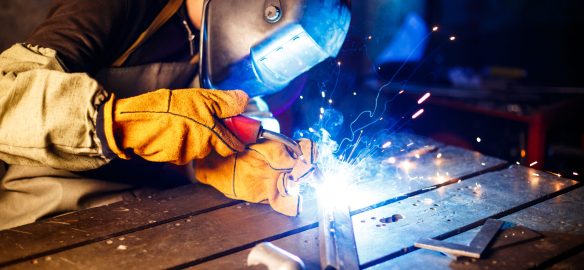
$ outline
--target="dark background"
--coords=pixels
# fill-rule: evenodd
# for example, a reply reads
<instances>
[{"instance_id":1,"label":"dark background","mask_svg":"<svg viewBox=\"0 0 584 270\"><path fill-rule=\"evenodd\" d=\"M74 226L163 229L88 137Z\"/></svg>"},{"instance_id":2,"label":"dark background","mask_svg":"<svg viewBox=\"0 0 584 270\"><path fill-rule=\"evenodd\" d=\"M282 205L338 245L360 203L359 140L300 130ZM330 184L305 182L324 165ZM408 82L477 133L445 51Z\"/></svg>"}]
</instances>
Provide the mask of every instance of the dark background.
<instances>
[{"instance_id":1,"label":"dark background","mask_svg":"<svg viewBox=\"0 0 584 270\"><path fill-rule=\"evenodd\" d=\"M401 89L406 91L389 103L381 121L367 129L365 133L371 133L382 128L394 127L403 115L406 119L419 108L424 108L424 114L416 120L397 125L399 131L410 132L430 137L440 141L474 150L527 166L537 161L534 167L576 179L580 178L584 167L584 80L582 64L584 57L584 44L580 37L584 36L584 5L582 1L486 0L475 1L461 0L414 0L410 1L369 0L352 2L353 19L349 36L338 58L319 66L306 76L307 83L302 94L304 99L295 103L293 110L298 127L317 122L320 107L330 108L320 96L321 89L335 93L332 108L342 111L346 123L337 133L338 138L350 136L348 125L360 112L373 109L376 93L384 83L391 81L390 85L382 88L379 105L393 98ZM378 62L379 55L391 42L404 19L413 12L419 14L426 22L428 30L439 25L439 31L431 34L425 47L423 57L414 61ZM416 100L428 91L433 96L422 106L417 106ZM336 65L338 60L343 63L338 74ZM449 41L450 36L456 36L454 43Z\"/></svg>"},{"instance_id":2,"label":"dark background","mask_svg":"<svg viewBox=\"0 0 584 270\"><path fill-rule=\"evenodd\" d=\"M412 132L524 165L537 161L536 167L558 173L571 178L579 178L573 172L584 174L584 77L582 73L584 24L583 2L575 0L471 0L352 0L353 17L349 35L337 59L326 61L298 79L284 92L267 98L283 125L283 131L289 134L318 122L320 108L333 109L342 113L345 124L331 128L338 139L350 135L347 123L355 119L360 112L373 109L377 91L393 77L392 83L381 90L380 106L402 89L407 91L388 104L384 113L375 116L383 119L365 131L371 134L382 128L394 127L392 131ZM2 0L0 4L0 51L24 39L43 19L48 11L51 0ZM429 30L434 25L441 27L438 32L432 33L423 49L423 58L407 62L377 62L378 57L393 39L406 16L413 12L424 19ZM403 124L397 121L419 108L415 101L427 91L433 95L424 105L425 112L420 118ZM328 94L325 99L321 99L321 90ZM456 36L454 43L447 40L452 35Z\"/></svg>"}]
</instances>

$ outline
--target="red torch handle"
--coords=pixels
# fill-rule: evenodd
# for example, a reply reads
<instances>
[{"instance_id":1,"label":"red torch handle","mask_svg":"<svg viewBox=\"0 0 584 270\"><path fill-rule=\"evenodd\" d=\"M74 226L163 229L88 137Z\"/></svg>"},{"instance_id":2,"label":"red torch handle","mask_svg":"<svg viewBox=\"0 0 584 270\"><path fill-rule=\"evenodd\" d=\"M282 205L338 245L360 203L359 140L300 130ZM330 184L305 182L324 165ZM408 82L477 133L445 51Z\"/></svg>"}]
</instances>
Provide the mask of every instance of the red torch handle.
<instances>
[{"instance_id":1,"label":"red torch handle","mask_svg":"<svg viewBox=\"0 0 584 270\"><path fill-rule=\"evenodd\" d=\"M256 143L260 135L261 128L261 122L257 120L241 115L238 115L233 117L224 119L224 123L227 128L242 142L247 145L251 144Z\"/></svg>"}]
</instances>

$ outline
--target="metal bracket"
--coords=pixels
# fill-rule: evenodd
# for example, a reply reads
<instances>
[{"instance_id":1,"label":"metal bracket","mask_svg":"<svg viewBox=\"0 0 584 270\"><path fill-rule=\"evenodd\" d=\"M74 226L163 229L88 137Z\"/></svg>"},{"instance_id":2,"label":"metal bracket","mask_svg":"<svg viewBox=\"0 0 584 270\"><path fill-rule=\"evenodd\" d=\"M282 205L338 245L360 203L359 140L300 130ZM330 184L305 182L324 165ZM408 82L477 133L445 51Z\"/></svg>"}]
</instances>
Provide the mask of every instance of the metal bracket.
<instances>
[{"instance_id":1,"label":"metal bracket","mask_svg":"<svg viewBox=\"0 0 584 270\"><path fill-rule=\"evenodd\" d=\"M479 259L487 247L497 234L504 222L496 219L487 219L483 226L467 247L467 245L458 244L427 238L418 240L414 245L415 247L438 251L457 257L458 256L463 256Z\"/></svg>"}]
</instances>

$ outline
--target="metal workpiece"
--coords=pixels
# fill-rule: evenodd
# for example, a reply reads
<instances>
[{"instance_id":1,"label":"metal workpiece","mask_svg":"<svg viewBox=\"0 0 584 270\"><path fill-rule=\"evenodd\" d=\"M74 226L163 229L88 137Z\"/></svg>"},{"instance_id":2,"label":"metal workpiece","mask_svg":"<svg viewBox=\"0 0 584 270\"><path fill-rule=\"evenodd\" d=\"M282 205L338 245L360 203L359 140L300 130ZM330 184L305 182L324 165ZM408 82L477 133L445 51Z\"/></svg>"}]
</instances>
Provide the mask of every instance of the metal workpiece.
<instances>
[{"instance_id":1,"label":"metal workpiece","mask_svg":"<svg viewBox=\"0 0 584 270\"><path fill-rule=\"evenodd\" d=\"M349 203L338 203L332 204L322 201L320 197L318 201L319 207L319 242L321 269L334 269L338 270L345 269L359 269L359 261L350 212ZM322 172L317 168L314 172L314 176L318 181L322 182Z\"/></svg>"},{"instance_id":2,"label":"metal workpiece","mask_svg":"<svg viewBox=\"0 0 584 270\"><path fill-rule=\"evenodd\" d=\"M488 246L497 234L504 222L499 220L492 219L488 219L483 226L470 243L469 245L460 244L437 240L429 238L421 239L415 243L415 247L438 251L455 257L462 256L479 259L482 255Z\"/></svg>"}]
</instances>

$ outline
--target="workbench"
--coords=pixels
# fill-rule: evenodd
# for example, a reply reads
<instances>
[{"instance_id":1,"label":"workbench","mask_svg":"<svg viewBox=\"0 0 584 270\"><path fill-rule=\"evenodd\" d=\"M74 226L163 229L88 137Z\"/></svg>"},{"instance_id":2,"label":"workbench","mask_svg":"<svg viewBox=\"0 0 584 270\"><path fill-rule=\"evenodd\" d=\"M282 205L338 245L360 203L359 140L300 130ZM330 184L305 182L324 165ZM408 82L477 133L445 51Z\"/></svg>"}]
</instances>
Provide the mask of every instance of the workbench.
<instances>
[{"instance_id":1,"label":"workbench","mask_svg":"<svg viewBox=\"0 0 584 270\"><path fill-rule=\"evenodd\" d=\"M549 173L514 164L478 153L417 137L411 136L405 142L392 145L393 152L385 153L371 170L370 177L361 180L353 189L354 198L346 198L350 203L355 238L361 269L521 269L535 267L562 269L576 269L584 266L584 190L581 183ZM305 196L303 212L299 217L289 217L276 213L267 205L230 200L209 186L195 184L147 194L109 205L75 212L0 232L0 268L13 269L156 269L164 268L225 269L246 268L247 255L257 243L268 241L300 257L309 269L319 269L318 212L314 196ZM459 258L455 260L439 252L415 248L414 244L421 238L432 238L449 242L468 244L487 219L499 219L506 223L482 259ZM408 159L414 165L400 169L400 161ZM395 155L397 162L385 162L387 155ZM399 215L402 219L387 219Z\"/></svg>"}]
</instances>

